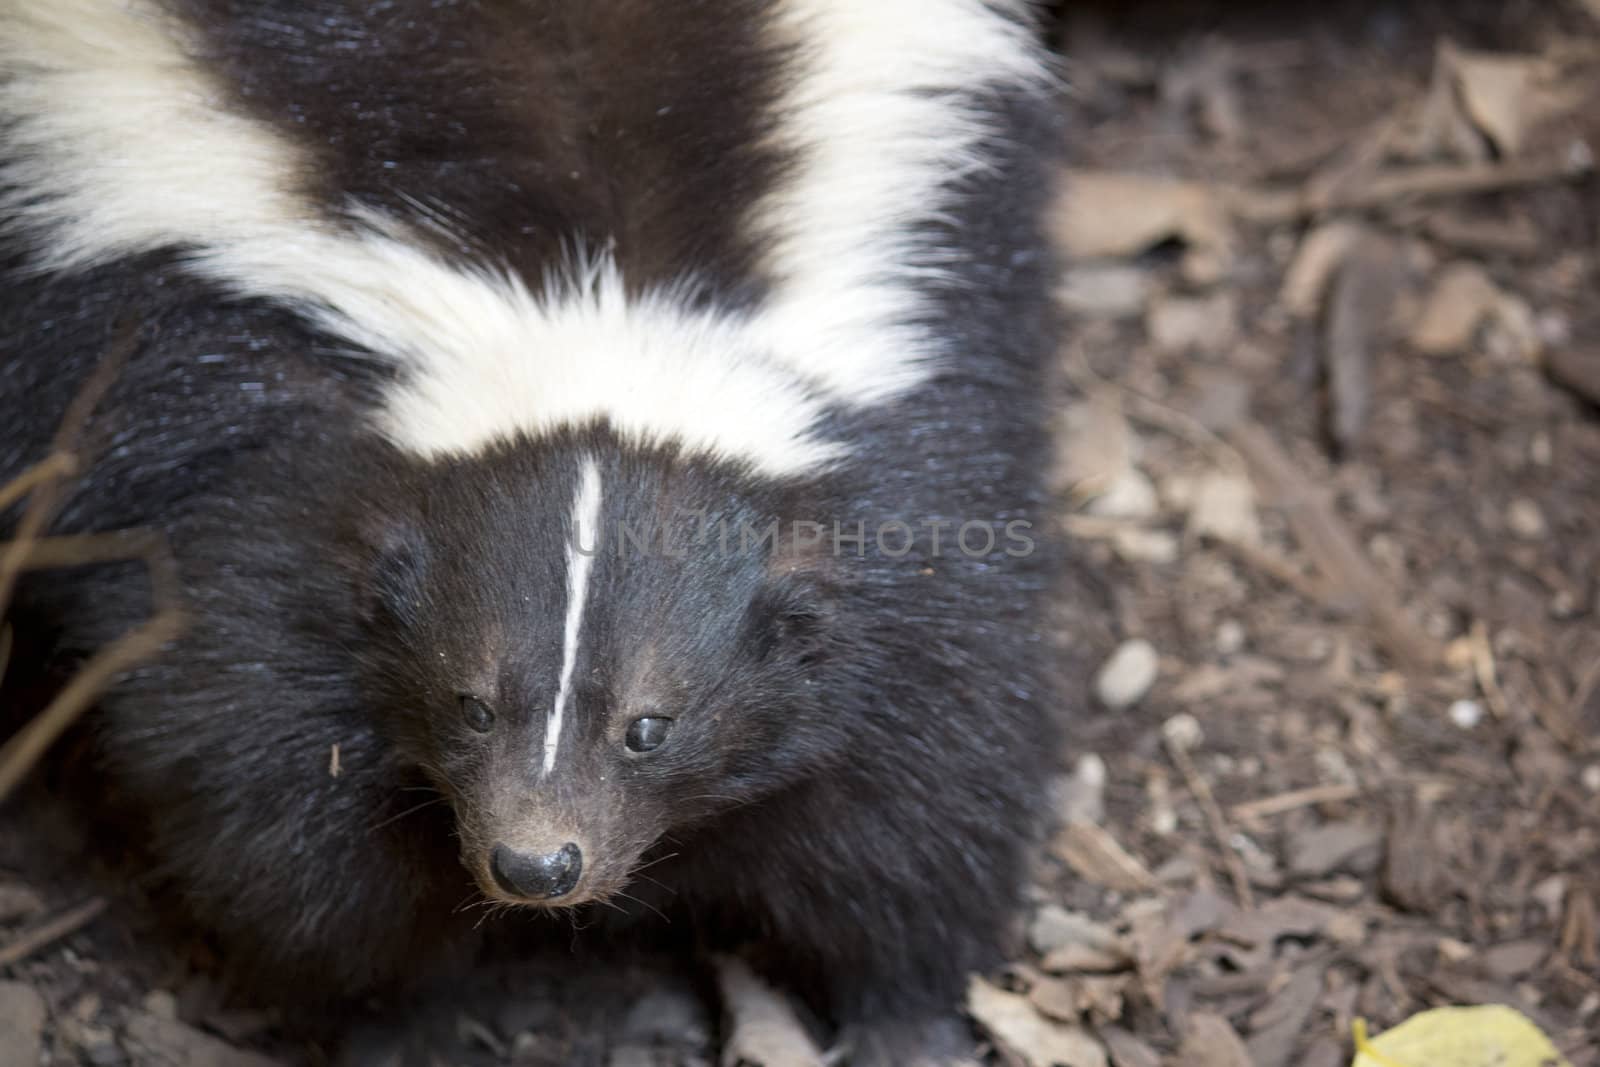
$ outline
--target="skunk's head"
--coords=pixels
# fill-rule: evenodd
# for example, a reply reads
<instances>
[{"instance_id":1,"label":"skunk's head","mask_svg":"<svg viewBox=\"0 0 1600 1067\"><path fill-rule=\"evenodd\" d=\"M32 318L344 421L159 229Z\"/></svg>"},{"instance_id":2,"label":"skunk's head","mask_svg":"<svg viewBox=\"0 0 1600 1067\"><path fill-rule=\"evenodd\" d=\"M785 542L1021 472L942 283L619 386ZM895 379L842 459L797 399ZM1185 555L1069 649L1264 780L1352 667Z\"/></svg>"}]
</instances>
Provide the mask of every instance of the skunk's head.
<instances>
[{"instance_id":1,"label":"skunk's head","mask_svg":"<svg viewBox=\"0 0 1600 1067\"><path fill-rule=\"evenodd\" d=\"M828 588L828 553L796 551L791 538L772 534L783 494L723 469L677 455L621 450L601 434L521 443L465 460L402 467L363 520L363 596L371 636L363 653L365 680L383 727L402 757L420 768L453 803L462 860L487 897L517 903L562 907L603 898L621 889L653 843L725 809L758 800L827 758L842 742L817 680L839 638Z\"/></svg>"}]
</instances>

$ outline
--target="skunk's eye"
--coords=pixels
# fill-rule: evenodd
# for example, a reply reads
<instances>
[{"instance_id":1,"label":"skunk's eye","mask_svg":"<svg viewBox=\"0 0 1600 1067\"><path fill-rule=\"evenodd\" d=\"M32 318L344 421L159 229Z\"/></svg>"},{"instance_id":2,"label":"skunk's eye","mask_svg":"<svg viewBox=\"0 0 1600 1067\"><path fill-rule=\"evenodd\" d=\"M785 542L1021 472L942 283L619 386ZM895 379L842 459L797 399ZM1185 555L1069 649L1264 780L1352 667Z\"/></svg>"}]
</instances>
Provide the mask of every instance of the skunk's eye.
<instances>
[{"instance_id":1,"label":"skunk's eye","mask_svg":"<svg viewBox=\"0 0 1600 1067\"><path fill-rule=\"evenodd\" d=\"M493 727L495 716L486 704L472 696L462 696L461 701L461 706L463 717L470 728L481 733L486 733Z\"/></svg>"},{"instance_id":2,"label":"skunk's eye","mask_svg":"<svg viewBox=\"0 0 1600 1067\"><path fill-rule=\"evenodd\" d=\"M672 718L660 717L643 717L633 721L628 728L625 740L626 746L631 752L644 753L652 751L660 746L667 737L673 722Z\"/></svg>"}]
</instances>

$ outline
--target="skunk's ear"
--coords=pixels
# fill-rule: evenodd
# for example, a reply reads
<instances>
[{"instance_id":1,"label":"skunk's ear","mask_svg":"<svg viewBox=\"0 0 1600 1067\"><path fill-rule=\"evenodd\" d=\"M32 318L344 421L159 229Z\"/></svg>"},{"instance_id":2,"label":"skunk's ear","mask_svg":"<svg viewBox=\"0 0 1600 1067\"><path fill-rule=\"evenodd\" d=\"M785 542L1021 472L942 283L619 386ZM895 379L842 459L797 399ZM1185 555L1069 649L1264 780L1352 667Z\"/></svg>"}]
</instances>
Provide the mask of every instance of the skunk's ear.
<instances>
[{"instance_id":1,"label":"skunk's ear","mask_svg":"<svg viewBox=\"0 0 1600 1067\"><path fill-rule=\"evenodd\" d=\"M429 547L418 526L405 518L387 517L370 517L362 523L360 532L361 552L358 598L367 623L408 627L418 622L425 597L425 582L429 566Z\"/></svg>"},{"instance_id":2,"label":"skunk's ear","mask_svg":"<svg viewBox=\"0 0 1600 1067\"><path fill-rule=\"evenodd\" d=\"M755 645L764 657L777 657L806 668L826 660L829 650L839 639L837 589L839 565L829 545L814 537L805 537L784 531L767 560L764 587L752 605L750 619Z\"/></svg>"}]
</instances>

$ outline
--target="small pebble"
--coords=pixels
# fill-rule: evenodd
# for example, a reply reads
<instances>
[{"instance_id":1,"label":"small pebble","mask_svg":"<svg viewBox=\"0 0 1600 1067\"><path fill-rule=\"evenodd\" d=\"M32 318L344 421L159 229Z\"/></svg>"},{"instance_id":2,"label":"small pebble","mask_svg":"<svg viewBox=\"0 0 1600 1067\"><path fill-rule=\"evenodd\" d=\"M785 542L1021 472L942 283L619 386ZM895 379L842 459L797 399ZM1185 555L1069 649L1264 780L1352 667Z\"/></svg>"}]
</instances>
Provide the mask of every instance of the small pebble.
<instances>
[{"instance_id":1,"label":"small pebble","mask_svg":"<svg viewBox=\"0 0 1600 1067\"><path fill-rule=\"evenodd\" d=\"M1153 646L1144 639L1134 639L1123 643L1103 665L1095 680L1095 692L1100 701L1108 708L1118 710L1132 706L1144 697L1155 681L1158 671L1158 656Z\"/></svg>"},{"instance_id":2,"label":"small pebble","mask_svg":"<svg viewBox=\"0 0 1600 1067\"><path fill-rule=\"evenodd\" d=\"M1246 639L1246 633L1243 625L1236 620L1230 619L1222 621L1217 628L1215 639L1216 648L1221 655L1230 656L1240 651L1244 646Z\"/></svg>"},{"instance_id":3,"label":"small pebble","mask_svg":"<svg viewBox=\"0 0 1600 1067\"><path fill-rule=\"evenodd\" d=\"M179 1014L177 997L172 993L165 990L158 989L148 992L142 1002L145 1010L151 1014L166 1020L176 1020Z\"/></svg>"},{"instance_id":4,"label":"small pebble","mask_svg":"<svg viewBox=\"0 0 1600 1067\"><path fill-rule=\"evenodd\" d=\"M1511 503L1507 513L1507 523L1512 533L1523 539L1534 540L1542 538L1546 532L1546 521L1538 506L1532 501L1526 498L1518 498Z\"/></svg>"},{"instance_id":5,"label":"small pebble","mask_svg":"<svg viewBox=\"0 0 1600 1067\"><path fill-rule=\"evenodd\" d=\"M1600 763L1587 766L1581 773L1580 781L1584 788L1593 793L1600 794Z\"/></svg>"},{"instance_id":6,"label":"small pebble","mask_svg":"<svg viewBox=\"0 0 1600 1067\"><path fill-rule=\"evenodd\" d=\"M1080 757L1072 773L1058 777L1052 784L1055 811L1063 823L1079 821L1098 824L1104 818L1104 799L1107 771L1104 761L1093 752Z\"/></svg>"},{"instance_id":7,"label":"small pebble","mask_svg":"<svg viewBox=\"0 0 1600 1067\"><path fill-rule=\"evenodd\" d=\"M1535 884L1528 895L1539 904L1545 913L1547 920L1553 923L1560 921L1564 913L1564 905L1568 888L1568 879L1561 875L1552 875Z\"/></svg>"},{"instance_id":8,"label":"small pebble","mask_svg":"<svg viewBox=\"0 0 1600 1067\"><path fill-rule=\"evenodd\" d=\"M1198 721L1188 713L1180 713L1171 717L1163 724L1162 731L1164 739L1175 747L1186 750L1194 748L1201 744L1204 738L1203 731Z\"/></svg>"},{"instance_id":9,"label":"small pebble","mask_svg":"<svg viewBox=\"0 0 1600 1067\"><path fill-rule=\"evenodd\" d=\"M1178 817L1172 801L1170 782L1164 774L1157 772L1148 777L1146 785L1147 800L1149 807L1148 824L1152 832L1158 836L1165 837L1175 833L1178 827Z\"/></svg>"},{"instance_id":10,"label":"small pebble","mask_svg":"<svg viewBox=\"0 0 1600 1067\"><path fill-rule=\"evenodd\" d=\"M1110 318L1135 317L1143 311L1151 286L1148 273L1130 265L1080 267L1066 271L1057 296L1068 310L1082 314Z\"/></svg>"},{"instance_id":11,"label":"small pebble","mask_svg":"<svg viewBox=\"0 0 1600 1067\"><path fill-rule=\"evenodd\" d=\"M1312 758L1321 778L1330 783L1346 785L1358 785L1359 779L1342 750L1332 747L1319 747L1314 750Z\"/></svg>"},{"instance_id":12,"label":"small pebble","mask_svg":"<svg viewBox=\"0 0 1600 1067\"><path fill-rule=\"evenodd\" d=\"M1448 714L1453 724L1463 730L1470 730L1474 728L1481 722L1483 715L1483 707L1478 701L1462 699L1451 704Z\"/></svg>"}]
</instances>

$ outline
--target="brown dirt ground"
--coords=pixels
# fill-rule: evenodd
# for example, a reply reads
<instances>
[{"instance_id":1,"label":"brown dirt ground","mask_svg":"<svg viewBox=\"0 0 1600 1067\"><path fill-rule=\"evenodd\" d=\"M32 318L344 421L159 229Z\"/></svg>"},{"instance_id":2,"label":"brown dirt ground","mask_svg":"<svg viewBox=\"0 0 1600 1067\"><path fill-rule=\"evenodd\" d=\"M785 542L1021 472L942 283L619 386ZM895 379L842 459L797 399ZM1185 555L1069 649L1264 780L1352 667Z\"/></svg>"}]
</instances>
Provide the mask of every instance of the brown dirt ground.
<instances>
[{"instance_id":1,"label":"brown dirt ground","mask_svg":"<svg viewBox=\"0 0 1600 1067\"><path fill-rule=\"evenodd\" d=\"M1582 148L1600 145L1600 11L1551 0L1503 3L1159 4L1079 4L1057 27L1070 72L1071 166L1062 235L1081 253L1064 280L1074 337L1062 360L1064 518L1115 603L1109 616L1065 609L1073 648L1098 663L1126 641L1145 640L1156 655L1155 681L1128 707L1085 711L1064 766L1059 813L1071 819L1040 860L1025 954L985 990L992 1062L1044 1067L1038 1040L994 1018L994 994L1057 1039L1088 1039L1083 1064L1107 1047L1117 1067L1189 1064L1328 1067L1350 1061L1353 1018L1379 1031L1435 1005L1510 1004L1537 1021L1575 1067L1600 1066L1600 295L1600 189ZM316 1053L279 1041L274 1018L228 1006L209 980L205 947L160 938L136 883L103 914L4 968L0 1028L42 1006L45 1064L258 1063L196 1034L296 1061ZM554 1011L530 991L561 982L521 975L519 1005L449 1011L439 1064L708 1064L716 1020L694 997L649 975L613 976L601 996L565 994ZM120 860L47 803L39 783L0 820L0 950L97 891ZM1330 220L1351 234L1323 284L1284 290L1295 263ZM1467 50L1538 59L1535 65L1452 67L1427 121L1403 125L1429 97L1444 40ZM1071 214L1073 202L1117 223L1108 239ZM1431 167L1420 194L1384 181ZM1476 193L1450 185L1467 172L1491 175ZM607 1054L601 1033L632 1035Z\"/></svg>"}]
</instances>

